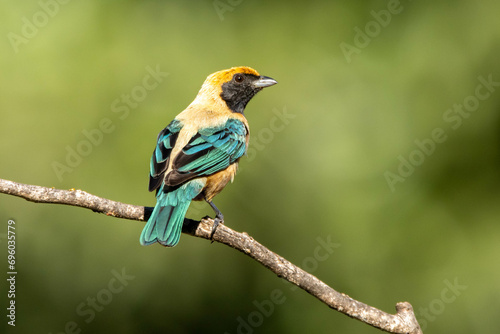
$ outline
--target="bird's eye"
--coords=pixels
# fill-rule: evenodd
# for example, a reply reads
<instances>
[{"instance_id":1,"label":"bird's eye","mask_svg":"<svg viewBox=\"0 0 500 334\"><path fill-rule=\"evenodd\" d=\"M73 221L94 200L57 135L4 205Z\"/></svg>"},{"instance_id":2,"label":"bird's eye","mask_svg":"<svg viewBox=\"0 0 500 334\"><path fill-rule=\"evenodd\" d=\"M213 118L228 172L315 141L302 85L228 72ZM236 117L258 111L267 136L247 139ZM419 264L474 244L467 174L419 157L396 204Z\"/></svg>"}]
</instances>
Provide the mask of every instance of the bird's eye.
<instances>
[{"instance_id":1,"label":"bird's eye","mask_svg":"<svg viewBox=\"0 0 500 334\"><path fill-rule=\"evenodd\" d=\"M242 82L244 78L242 74L236 74L234 79L235 79L236 82L240 83Z\"/></svg>"}]
</instances>

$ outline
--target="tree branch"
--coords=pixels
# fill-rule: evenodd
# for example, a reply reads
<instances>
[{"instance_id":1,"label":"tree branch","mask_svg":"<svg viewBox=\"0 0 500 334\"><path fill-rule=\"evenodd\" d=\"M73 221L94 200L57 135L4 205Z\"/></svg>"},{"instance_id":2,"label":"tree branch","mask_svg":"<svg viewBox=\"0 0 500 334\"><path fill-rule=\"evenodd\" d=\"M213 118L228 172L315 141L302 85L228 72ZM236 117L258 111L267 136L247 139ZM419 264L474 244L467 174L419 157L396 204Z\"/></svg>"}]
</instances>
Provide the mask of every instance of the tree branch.
<instances>
[{"instance_id":1,"label":"tree branch","mask_svg":"<svg viewBox=\"0 0 500 334\"><path fill-rule=\"evenodd\" d=\"M239 233L224 225L219 225L214 236L213 240L227 245L244 253L260 263L277 275L306 291L330 307L348 316L359 320L376 328L392 333L423 334L417 321L411 304L407 302L401 302L396 305L396 314L392 315L353 299L345 294L336 291L314 276L303 270L265 247L256 241L246 233ZM18 183L6 180L0 179L0 193L17 196L36 203L50 203L76 206L85 208L114 217L142 221L146 221L152 212L152 208L121 203L113 201L90 194L81 190L62 190ZM183 233L209 240L213 222L209 217L199 221L184 219Z\"/></svg>"}]
</instances>

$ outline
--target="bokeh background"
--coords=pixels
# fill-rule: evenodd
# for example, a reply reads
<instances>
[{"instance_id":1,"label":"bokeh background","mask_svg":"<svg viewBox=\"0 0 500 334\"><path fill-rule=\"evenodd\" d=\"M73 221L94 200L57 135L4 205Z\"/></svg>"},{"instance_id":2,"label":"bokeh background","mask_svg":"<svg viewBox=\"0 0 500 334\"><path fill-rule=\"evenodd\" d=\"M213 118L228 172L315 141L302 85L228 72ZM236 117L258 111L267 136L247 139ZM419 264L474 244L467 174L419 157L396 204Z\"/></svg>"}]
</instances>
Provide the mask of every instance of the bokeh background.
<instances>
[{"instance_id":1,"label":"bokeh background","mask_svg":"<svg viewBox=\"0 0 500 334\"><path fill-rule=\"evenodd\" d=\"M275 252L306 269L337 290L393 314L396 302L410 300L426 333L498 332L500 300L500 85L500 3L496 1L368 1L364 2L290 1L284 2L211 0L195 2L151 1L4 1L0 5L0 135L0 178L63 189L78 188L106 198L149 207L155 204L154 194L147 192L149 160L158 132L189 104L208 74L231 66L248 65L280 82L258 94L245 110L252 130L250 154L241 161L239 176L215 200L230 227L248 233ZM16 220L17 244L16 328L6 325L7 298L2 291L2 328L14 333L373 333L379 331L336 312L277 277L246 256L220 244L184 235L175 249L138 245L143 223L112 218L75 207L33 203L0 194L1 254L5 260L7 219ZM192 206L187 216L198 218L213 213L206 204ZM147 77L157 70L157 82ZM86 153L68 157L70 150ZM107 132L96 133L103 123ZM89 147L89 132L95 140Z\"/></svg>"}]
</instances>

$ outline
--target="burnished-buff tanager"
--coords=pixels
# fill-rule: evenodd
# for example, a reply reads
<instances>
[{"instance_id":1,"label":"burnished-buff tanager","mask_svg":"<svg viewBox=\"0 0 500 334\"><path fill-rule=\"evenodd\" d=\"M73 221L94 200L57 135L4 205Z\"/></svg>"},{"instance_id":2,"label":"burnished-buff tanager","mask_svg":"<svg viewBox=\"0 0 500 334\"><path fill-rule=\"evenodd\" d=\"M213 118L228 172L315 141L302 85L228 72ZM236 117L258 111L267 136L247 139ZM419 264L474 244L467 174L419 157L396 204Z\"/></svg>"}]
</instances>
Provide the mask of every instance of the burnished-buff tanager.
<instances>
[{"instance_id":1,"label":"burnished-buff tanager","mask_svg":"<svg viewBox=\"0 0 500 334\"><path fill-rule=\"evenodd\" d=\"M248 102L261 90L277 83L274 79L261 75L255 70L249 67L236 67L214 73L208 76L193 102L183 111L165 128L158 135L156 147L151 158L150 167L149 191L156 190L156 205L140 237L140 243L145 246L157 242L164 246L173 247L179 242L183 221L192 200L204 200L212 207L216 215L212 232L212 237L218 224L223 222L223 215L211 200L233 179L237 169L239 159L246 153L249 141L249 126L243 112Z\"/></svg>"}]
</instances>

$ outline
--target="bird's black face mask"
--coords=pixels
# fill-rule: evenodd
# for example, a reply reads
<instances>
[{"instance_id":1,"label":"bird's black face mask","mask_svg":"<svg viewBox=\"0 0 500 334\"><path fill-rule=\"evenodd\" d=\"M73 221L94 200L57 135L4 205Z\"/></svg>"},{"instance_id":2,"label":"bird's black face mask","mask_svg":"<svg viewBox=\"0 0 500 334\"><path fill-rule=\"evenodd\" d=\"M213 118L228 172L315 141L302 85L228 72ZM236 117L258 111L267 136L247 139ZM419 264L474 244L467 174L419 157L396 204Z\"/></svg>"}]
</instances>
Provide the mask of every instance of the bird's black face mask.
<instances>
[{"instance_id":1,"label":"bird's black face mask","mask_svg":"<svg viewBox=\"0 0 500 334\"><path fill-rule=\"evenodd\" d=\"M258 81L259 77L255 75L251 74L240 73L236 73L231 80L227 82L222 85L222 92L220 96L224 100L231 111L243 114L245 108L247 104L262 88L260 87L255 87L254 83Z\"/></svg>"}]
</instances>

